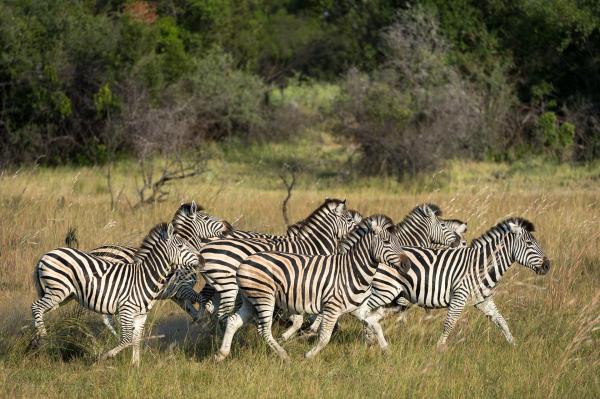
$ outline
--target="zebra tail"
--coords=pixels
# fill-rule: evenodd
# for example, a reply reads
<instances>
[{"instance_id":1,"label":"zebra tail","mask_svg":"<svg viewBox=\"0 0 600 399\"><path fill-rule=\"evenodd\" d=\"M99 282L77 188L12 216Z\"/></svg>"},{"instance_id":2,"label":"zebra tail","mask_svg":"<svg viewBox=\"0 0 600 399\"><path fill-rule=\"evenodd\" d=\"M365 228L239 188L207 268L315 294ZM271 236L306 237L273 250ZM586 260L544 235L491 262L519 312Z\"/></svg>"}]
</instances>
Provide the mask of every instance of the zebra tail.
<instances>
[{"instance_id":1,"label":"zebra tail","mask_svg":"<svg viewBox=\"0 0 600 399\"><path fill-rule=\"evenodd\" d=\"M44 291L41 285L41 282L39 276L39 263L35 267L32 278L33 276L34 286L35 286L38 297L39 298L40 298L44 295Z\"/></svg>"}]
</instances>

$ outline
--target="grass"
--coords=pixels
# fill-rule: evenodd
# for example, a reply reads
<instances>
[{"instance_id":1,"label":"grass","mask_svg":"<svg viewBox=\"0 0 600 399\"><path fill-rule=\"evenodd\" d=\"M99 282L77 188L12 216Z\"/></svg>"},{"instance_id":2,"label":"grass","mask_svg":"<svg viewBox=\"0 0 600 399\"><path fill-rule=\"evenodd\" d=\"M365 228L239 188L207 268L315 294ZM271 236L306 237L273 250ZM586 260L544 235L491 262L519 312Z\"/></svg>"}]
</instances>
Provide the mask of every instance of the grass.
<instances>
[{"instance_id":1,"label":"grass","mask_svg":"<svg viewBox=\"0 0 600 399\"><path fill-rule=\"evenodd\" d=\"M400 397L600 397L600 207L600 165L576 168L532 162L526 165L451 162L445 170L401 183L385 177L366 178L344 173L326 174L334 166L343 167L346 149L329 144L325 136L319 153L309 151L299 143L294 154L298 163L311 158L312 166L301 171L290 205L292 220L303 218L327 196L347 197L349 205L366 215L381 211L398 220L419 202L437 202L448 215L468 221L470 239L508 215L523 216L536 223L537 236L553 263L551 272L542 278L515 264L496 292L496 302L508 321L518 346L508 347L498 329L474 309L467 309L450 339L448 352L439 354L434 351L446 311L411 309L406 326L384 323L392 351L387 357L362 342L359 324L349 317L343 317L341 330L316 360L308 362L301 357L313 343L298 338L285 346L294 361L284 366L250 327L243 330L235 340L231 357L219 365L210 360L219 342L199 326L188 326L186 316L173 304L161 301L151 313L148 334L165 333L167 338L146 344L140 370L131 369L129 349L114 360L95 364L96 354L117 344L103 329L99 316L79 309L72 303L46 316L50 337L47 346L38 352L28 351L30 314L29 306L35 295L30 273L41 254L63 244L68 229L75 228L80 248L90 248L107 242L137 243L156 222L169 220L181 201L194 199L215 214L237 223L237 227L283 233L280 206L285 193L277 175L291 144L249 148L215 148L205 175L175 183L166 202L131 211L123 199L112 213L101 168L26 169L1 175L0 185L0 397L96 397L180 397L189 396L226 397ZM116 187L126 186L125 195L133 201L132 163L125 161L116 166Z\"/></svg>"}]
</instances>

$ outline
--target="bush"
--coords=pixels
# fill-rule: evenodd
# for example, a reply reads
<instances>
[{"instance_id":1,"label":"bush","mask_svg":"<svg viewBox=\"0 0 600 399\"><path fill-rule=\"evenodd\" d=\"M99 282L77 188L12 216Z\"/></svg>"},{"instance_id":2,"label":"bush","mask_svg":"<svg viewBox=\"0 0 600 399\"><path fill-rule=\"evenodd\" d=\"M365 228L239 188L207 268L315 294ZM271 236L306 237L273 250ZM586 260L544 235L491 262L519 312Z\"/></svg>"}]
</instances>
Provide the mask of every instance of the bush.
<instances>
[{"instance_id":1,"label":"bush","mask_svg":"<svg viewBox=\"0 0 600 399\"><path fill-rule=\"evenodd\" d=\"M498 79L499 83L487 85L487 91L466 79L449 61L450 47L441 35L435 18L432 13L421 7L415 7L399 13L397 21L383 33L383 41L386 46L386 62L370 75L353 70L347 74L336 110L339 122L335 130L340 134L357 142L363 154L362 163L365 171L373 173L387 172L400 176L438 167L444 159L466 156L481 158L498 139L497 129L510 114L512 94L504 79Z\"/></svg>"}]
</instances>

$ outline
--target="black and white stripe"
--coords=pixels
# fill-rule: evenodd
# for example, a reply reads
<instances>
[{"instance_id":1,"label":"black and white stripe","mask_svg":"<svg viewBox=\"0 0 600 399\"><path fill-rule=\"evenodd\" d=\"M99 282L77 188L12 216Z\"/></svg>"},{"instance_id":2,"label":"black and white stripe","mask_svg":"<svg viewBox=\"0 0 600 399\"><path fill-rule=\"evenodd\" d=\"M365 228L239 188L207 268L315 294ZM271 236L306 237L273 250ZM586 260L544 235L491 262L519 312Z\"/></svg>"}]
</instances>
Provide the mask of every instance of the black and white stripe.
<instances>
[{"instance_id":1,"label":"black and white stripe","mask_svg":"<svg viewBox=\"0 0 600 399\"><path fill-rule=\"evenodd\" d=\"M72 248L58 248L43 255L37 264L33 275L39 298L31 305L34 323L39 338L46 335L43 317L45 313L74 298L85 308L104 314L120 313L121 329L120 345L101 356L103 358L112 357L130 345L134 346L132 361L134 365L139 365L139 346L147 314L175 266L196 267L200 264L200 259L196 251L183 239L174 234L173 224L163 224L158 225L150 231L137 252L133 263L127 264L113 263Z\"/></svg>"},{"instance_id":2,"label":"black and white stripe","mask_svg":"<svg viewBox=\"0 0 600 399\"><path fill-rule=\"evenodd\" d=\"M527 220L520 218L510 218L501 222L473 241L470 247L451 249L431 249L416 247L403 247L412 265L407 273L397 273L396 283L400 290L399 298L425 308L449 308L448 315L444 324L444 332L438 342L438 347L444 347L448 337L466 304L472 303L492 320L502 331L508 342L513 344L514 340L506 322L494 304L492 297L494 289L510 266L516 261L540 274L546 274L549 270L550 264L537 240L533 237L534 226ZM375 309L379 304L369 299L368 309Z\"/></svg>"},{"instance_id":3,"label":"black and white stripe","mask_svg":"<svg viewBox=\"0 0 600 399\"><path fill-rule=\"evenodd\" d=\"M228 222L213 216L207 213L193 201L181 205L176 212L172 220L177 235L185 239L197 250L212 237L222 237L231 233L232 227ZM171 299L190 315L195 322L202 316L194 307L193 303L199 303L201 311L204 307L206 300L198 293L194 289L197 282L197 272L195 268L183 268L175 270L156 299ZM137 249L129 246L111 245L105 245L87 252L112 262L132 263ZM103 320L108 329L116 335L111 315L104 315Z\"/></svg>"},{"instance_id":4,"label":"black and white stripe","mask_svg":"<svg viewBox=\"0 0 600 399\"><path fill-rule=\"evenodd\" d=\"M253 253L265 251L277 251L306 254L331 254L335 252L339 238L345 235L356 226L357 213L346 209L345 200L328 199L308 217L300 223L295 236L271 242L260 240L224 239L212 242L203 247L200 252L205 261L204 266L200 270L207 283L218 292L219 300L219 306L217 315L220 319L232 312L234 308L238 290L236 275L239 264Z\"/></svg>"},{"instance_id":5,"label":"black and white stripe","mask_svg":"<svg viewBox=\"0 0 600 399\"><path fill-rule=\"evenodd\" d=\"M236 331L253 317L257 317L259 332L271 347L284 359L288 359L287 353L272 336L271 328L275 307L283 309L302 318L302 313L323 314L317 345L306 354L307 358L314 357L329 341L333 327L340 316L358 308L368 296L371 282L375 274L379 262L384 262L399 268L403 266L401 253L402 249L394 231L395 227L390 219L382 215L377 215L365 219L348 237L354 244L347 254L327 255L303 255L273 251L256 253L248 257L240 264L237 274L237 280L243 297L243 305L236 313L228 318L226 330L217 360L222 360L229 354L232 340ZM386 350L387 344L383 338L382 348Z\"/></svg>"},{"instance_id":6,"label":"black and white stripe","mask_svg":"<svg viewBox=\"0 0 600 399\"><path fill-rule=\"evenodd\" d=\"M456 220L447 221L439 218L442 214L441 208L434 204L420 204L413 209L401 222L396 225L395 233L402 246L416 246L429 247L437 245L447 248L459 245L461 238L453 228L464 234L466 230L466 223ZM396 268L383 264L378 269L373 280L370 301L373 305L377 303L381 306L391 303L399 294L401 290L397 283L398 277L398 272ZM351 239L347 239L340 245L339 252L344 254L354 244ZM314 334L318 331L321 317L317 317L309 328L309 333ZM282 340L287 340L293 335L294 325L282 334ZM366 302L361 312L356 313L361 315L361 320L366 318L371 309L366 307ZM382 311L378 320L386 314Z\"/></svg>"}]
</instances>

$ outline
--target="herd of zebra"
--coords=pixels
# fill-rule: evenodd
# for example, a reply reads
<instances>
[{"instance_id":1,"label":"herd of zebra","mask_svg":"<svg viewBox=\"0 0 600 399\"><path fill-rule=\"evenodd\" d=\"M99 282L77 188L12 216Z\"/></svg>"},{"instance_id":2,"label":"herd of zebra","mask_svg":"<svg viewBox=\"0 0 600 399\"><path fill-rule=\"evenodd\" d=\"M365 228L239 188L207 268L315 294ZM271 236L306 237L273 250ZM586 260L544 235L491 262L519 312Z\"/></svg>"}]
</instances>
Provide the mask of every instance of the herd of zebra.
<instances>
[{"instance_id":1,"label":"herd of zebra","mask_svg":"<svg viewBox=\"0 0 600 399\"><path fill-rule=\"evenodd\" d=\"M282 359L290 359L281 344L296 334L302 327L305 314L315 315L309 330L317 335L316 344L305 356L311 358L327 345L339 317L349 312L363 323L367 339L377 342L384 351L389 347L379 321L390 314L402 315L412 305L428 308L449 308L437 348L444 349L448 337L465 306L471 303L492 320L500 329L509 343L515 342L506 322L493 301L494 289L508 268L516 262L540 274L547 274L551 265L535 237L533 224L522 218L507 218L467 244L464 238L467 224L457 219L441 219L441 209L433 204L419 204L397 225L387 216L375 215L364 218L356 211L346 208L346 200L328 199L305 219L289 227L286 235L278 236L234 229L228 222L207 213L193 202L181 205L170 224L161 223L150 231L139 248L115 245L105 245L86 252L66 247L55 249L43 255L34 269L34 280L38 295L31 307L36 335L32 342L35 346L46 334L43 318L45 313L74 298L84 307L102 314L107 327L116 336L112 315L120 316L120 342L115 348L101 355L101 359L112 357L128 346L133 346L132 363L138 366L140 361L140 345L148 312L158 299L172 299L196 321L206 315L226 324L221 346L215 357L220 361L229 355L234 334L243 325L254 320L262 337ZM277 341L273 336L271 327L277 309L289 317L291 325ZM199 273L205 279L204 287L199 293L194 290Z\"/></svg>"}]
</instances>

